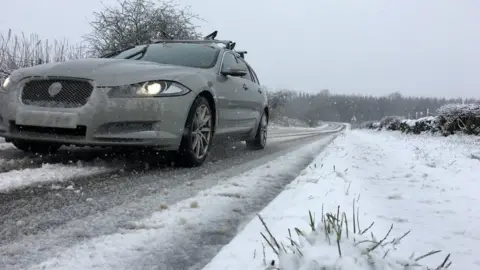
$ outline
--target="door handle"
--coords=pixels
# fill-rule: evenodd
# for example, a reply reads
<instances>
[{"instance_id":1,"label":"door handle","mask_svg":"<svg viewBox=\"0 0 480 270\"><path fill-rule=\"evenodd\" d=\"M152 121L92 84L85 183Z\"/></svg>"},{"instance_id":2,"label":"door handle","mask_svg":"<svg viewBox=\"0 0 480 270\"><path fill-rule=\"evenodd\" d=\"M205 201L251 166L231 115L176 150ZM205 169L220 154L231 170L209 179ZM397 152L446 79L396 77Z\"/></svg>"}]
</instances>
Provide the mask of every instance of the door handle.
<instances>
[{"instance_id":1,"label":"door handle","mask_svg":"<svg viewBox=\"0 0 480 270\"><path fill-rule=\"evenodd\" d=\"M243 84L243 86L244 90L248 90L248 86L245 84Z\"/></svg>"}]
</instances>

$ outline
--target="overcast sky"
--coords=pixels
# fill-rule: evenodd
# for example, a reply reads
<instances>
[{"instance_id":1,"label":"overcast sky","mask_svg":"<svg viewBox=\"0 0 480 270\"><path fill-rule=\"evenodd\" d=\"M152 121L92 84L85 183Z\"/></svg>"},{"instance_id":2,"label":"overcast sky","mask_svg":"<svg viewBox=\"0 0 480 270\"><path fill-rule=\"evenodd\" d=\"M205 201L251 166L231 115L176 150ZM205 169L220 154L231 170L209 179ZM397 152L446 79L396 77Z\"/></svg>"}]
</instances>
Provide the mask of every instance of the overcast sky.
<instances>
[{"instance_id":1,"label":"overcast sky","mask_svg":"<svg viewBox=\"0 0 480 270\"><path fill-rule=\"evenodd\" d=\"M405 95L428 96L480 97L480 0L249 0L237 1L215 0L178 0L181 5L190 5L192 10L207 21L199 24L203 33L219 30L219 39L231 39L237 42L237 49L248 50L247 60L253 65L262 83L273 88L281 87L312 92L328 89L336 93L353 93L382 95L397 91ZM66 38L72 42L80 41L82 35L91 31L88 22L92 17L92 12L103 8L100 0L1 0L0 31L4 33L10 28L16 32L37 33L44 38ZM104 0L105 5L115 4L116 0Z\"/></svg>"}]
</instances>

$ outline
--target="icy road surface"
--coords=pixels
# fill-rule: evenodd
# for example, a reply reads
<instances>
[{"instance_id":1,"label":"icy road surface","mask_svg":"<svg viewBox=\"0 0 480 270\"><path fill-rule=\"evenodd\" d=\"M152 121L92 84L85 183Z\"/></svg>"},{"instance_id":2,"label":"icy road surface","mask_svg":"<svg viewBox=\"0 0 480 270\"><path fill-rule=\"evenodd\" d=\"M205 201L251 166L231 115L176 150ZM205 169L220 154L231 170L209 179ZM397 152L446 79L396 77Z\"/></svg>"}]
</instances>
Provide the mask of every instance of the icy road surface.
<instances>
[{"instance_id":1,"label":"icy road surface","mask_svg":"<svg viewBox=\"0 0 480 270\"><path fill-rule=\"evenodd\" d=\"M0 141L0 269L23 269L41 266L43 262L54 261L47 269L55 266L55 258L69 250L76 250L77 246L93 241L96 245L103 239L112 236L117 242L104 243L104 248L124 251L128 244L123 250L117 245L119 240L113 236L126 231L138 229L137 222L151 218L153 214L166 210L175 212L175 205L196 195L201 191L227 183L247 171L252 170L286 156L284 170L290 170L284 173L273 167L262 171L270 176L275 175L275 181L267 183L270 190L258 189L263 191L251 198L240 197L235 206L238 211L233 211L225 205L227 213L222 213L222 221L207 230L198 229L187 232L181 228L184 237L169 244L160 242L154 247L155 257L142 257L142 253L135 253L139 258L131 259L134 265L122 265L127 269L199 269L213 257L221 247L234 237L240 224L249 220L252 214L261 209L283 189L319 152L323 144L328 143L343 126L336 124L330 124L314 129L276 128L271 130L267 148L262 151L247 151L243 144L215 147L208 163L201 167L192 169L170 167L161 163L145 163L153 157L121 157L103 149L66 149L53 156L41 157L25 154L15 149L9 144ZM94 268L107 269L112 266L102 257L105 266L94 261L91 265L87 259L93 256L87 255L83 266L74 266L84 269ZM308 145L312 145L310 153L305 152L297 158L293 155L301 148L309 150ZM105 250L94 250L93 254L102 255ZM121 258L109 257L115 261L122 262ZM123 266L116 264L114 268L119 270ZM205 203L201 202L199 207L205 207ZM74 269L69 264L68 269Z\"/></svg>"}]
</instances>

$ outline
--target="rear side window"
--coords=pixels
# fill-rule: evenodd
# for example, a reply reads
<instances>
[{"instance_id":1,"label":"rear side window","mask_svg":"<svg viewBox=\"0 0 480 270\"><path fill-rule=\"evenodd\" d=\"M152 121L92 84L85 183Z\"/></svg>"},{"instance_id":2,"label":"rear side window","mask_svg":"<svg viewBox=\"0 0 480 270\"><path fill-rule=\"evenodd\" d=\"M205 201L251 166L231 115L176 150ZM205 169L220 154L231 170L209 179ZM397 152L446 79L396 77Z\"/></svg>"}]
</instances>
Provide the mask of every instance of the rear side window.
<instances>
[{"instance_id":1,"label":"rear side window","mask_svg":"<svg viewBox=\"0 0 480 270\"><path fill-rule=\"evenodd\" d=\"M257 83L257 84L261 84L260 83L254 71L251 67L251 66L246 63L247 62L240 58L239 57L239 61L244 64L247 68L249 72L249 75L245 76L249 78L245 78Z\"/></svg>"},{"instance_id":2,"label":"rear side window","mask_svg":"<svg viewBox=\"0 0 480 270\"><path fill-rule=\"evenodd\" d=\"M246 75L242 77L242 78L252 81L254 81L253 77L252 77L250 69L245 62L246 61L244 61L240 58L238 58L238 60L239 64L243 66L244 68L245 69L249 71Z\"/></svg>"}]
</instances>

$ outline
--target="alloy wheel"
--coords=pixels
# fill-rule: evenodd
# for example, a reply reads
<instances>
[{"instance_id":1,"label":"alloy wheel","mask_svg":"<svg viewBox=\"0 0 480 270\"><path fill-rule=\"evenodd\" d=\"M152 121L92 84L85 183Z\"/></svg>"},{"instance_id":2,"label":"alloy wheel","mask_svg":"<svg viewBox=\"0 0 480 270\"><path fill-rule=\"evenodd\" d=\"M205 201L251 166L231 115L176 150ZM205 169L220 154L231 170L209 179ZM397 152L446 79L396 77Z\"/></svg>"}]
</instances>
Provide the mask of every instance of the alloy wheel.
<instances>
[{"instance_id":1,"label":"alloy wheel","mask_svg":"<svg viewBox=\"0 0 480 270\"><path fill-rule=\"evenodd\" d=\"M196 159L201 159L207 154L211 139L212 131L212 120L211 113L209 109L206 105L202 104L202 105L198 107L194 115L192 126L192 133L191 140L192 150L195 155Z\"/></svg>"},{"instance_id":2,"label":"alloy wheel","mask_svg":"<svg viewBox=\"0 0 480 270\"><path fill-rule=\"evenodd\" d=\"M266 116L264 114L261 120L260 127L260 137L262 144L262 145L266 145L268 129L268 121Z\"/></svg>"}]
</instances>

